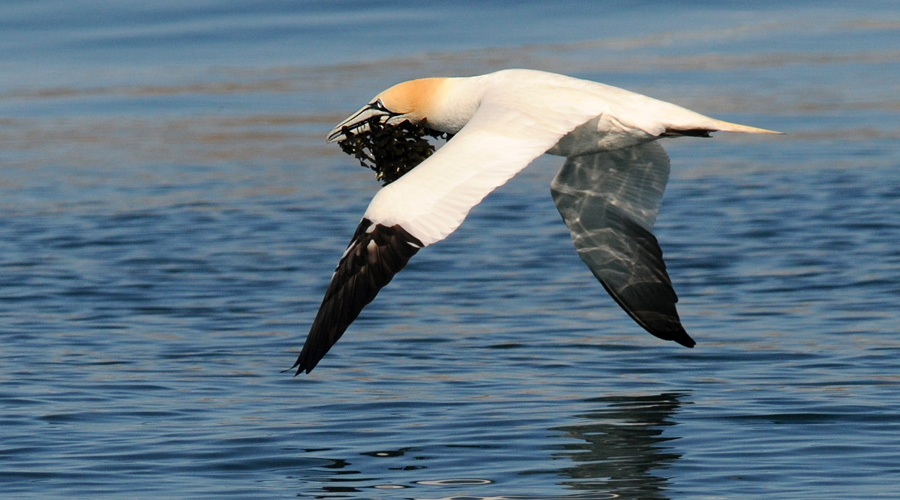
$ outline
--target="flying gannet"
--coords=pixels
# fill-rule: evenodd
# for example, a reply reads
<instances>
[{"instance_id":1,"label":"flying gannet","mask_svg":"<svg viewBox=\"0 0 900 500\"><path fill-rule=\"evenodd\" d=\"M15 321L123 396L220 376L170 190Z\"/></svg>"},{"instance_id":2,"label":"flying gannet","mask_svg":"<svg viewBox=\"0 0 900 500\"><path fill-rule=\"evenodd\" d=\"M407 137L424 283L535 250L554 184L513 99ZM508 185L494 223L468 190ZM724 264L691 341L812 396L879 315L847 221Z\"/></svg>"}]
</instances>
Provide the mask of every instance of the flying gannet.
<instances>
[{"instance_id":1,"label":"flying gannet","mask_svg":"<svg viewBox=\"0 0 900 500\"><path fill-rule=\"evenodd\" d=\"M608 85L540 71L513 69L472 77L418 79L397 84L377 95L371 102L335 127L326 140L342 143L355 134L418 124L453 137L432 155L376 193L337 266L294 368L309 373L331 348L363 309L419 249L444 239L458 228L472 208L491 192L545 153L567 157L551 187L553 199L570 231L577 252L610 295L639 325L655 336L692 348L695 343L681 324L676 308L677 296L671 284L657 239L651 232L669 175L669 158L656 139L681 136L709 137L710 132L779 133L709 118L675 105Z\"/></svg>"}]
</instances>

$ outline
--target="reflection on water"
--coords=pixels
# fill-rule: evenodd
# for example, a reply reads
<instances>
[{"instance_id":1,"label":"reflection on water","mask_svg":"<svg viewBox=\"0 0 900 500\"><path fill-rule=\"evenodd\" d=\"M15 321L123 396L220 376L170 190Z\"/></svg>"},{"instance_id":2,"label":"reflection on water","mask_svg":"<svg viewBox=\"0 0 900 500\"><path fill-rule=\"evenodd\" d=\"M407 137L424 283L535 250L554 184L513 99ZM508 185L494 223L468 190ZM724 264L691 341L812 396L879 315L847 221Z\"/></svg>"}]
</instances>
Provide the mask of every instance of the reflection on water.
<instances>
[{"instance_id":1,"label":"reflection on water","mask_svg":"<svg viewBox=\"0 0 900 500\"><path fill-rule=\"evenodd\" d=\"M380 3L363 8L340 1L222 3L55 0L0 2L5 50L0 55L0 497L22 499L508 498L686 498L895 499L900 429L900 345L896 324L900 277L900 62L898 9L889 2L618 2L612 16L600 2ZM486 199L455 235L427 252L391 284L390 299L373 304L327 367L307 378L278 373L294 360L335 262L379 183L323 138L331 127L379 89L420 76L480 74L506 66L551 70L636 90L719 118L782 130L788 135L763 141L731 136L669 141L672 175L656 228L697 349L675 350L640 331L605 294L576 255L547 190L559 162L542 160Z\"/></svg>"},{"instance_id":2,"label":"reflection on water","mask_svg":"<svg viewBox=\"0 0 900 500\"><path fill-rule=\"evenodd\" d=\"M686 395L677 393L635 397L616 396L593 399L591 403L604 405L597 410L578 416L584 423L556 428L567 436L582 441L564 446L566 450L556 454L554 458L571 460L575 465L561 468L560 472L570 477L561 483L574 489L608 494L610 498L665 499L666 476L660 474L682 455L672 451L665 443L678 438L664 436L665 427L676 425L673 418Z\"/></svg>"},{"instance_id":3,"label":"reflection on water","mask_svg":"<svg viewBox=\"0 0 900 500\"><path fill-rule=\"evenodd\" d=\"M428 440L412 432L405 432L396 438L402 442L415 441L416 445L373 451L344 450L346 458L334 458L341 450L306 450L312 454L322 454L321 464L308 471L301 480L303 490L297 494L333 498L360 498L375 495L384 490L411 490L403 498L479 498L530 499L539 498L584 499L616 498L662 500L667 499L668 479L663 472L682 456L669 443L677 439L669 428L676 425L676 413L689 395L685 393L665 393L656 395L618 395L575 401L564 407L578 412L568 418L557 414L551 421L564 419L574 424L532 430L512 438L501 428L490 431L473 421L470 428L447 434L442 439ZM550 451L547 457L556 465L549 469L520 467L525 459L532 461ZM460 460L472 475L447 476L447 464ZM505 472L509 463L517 464L509 477ZM548 447L540 442L553 442Z\"/></svg>"}]
</instances>

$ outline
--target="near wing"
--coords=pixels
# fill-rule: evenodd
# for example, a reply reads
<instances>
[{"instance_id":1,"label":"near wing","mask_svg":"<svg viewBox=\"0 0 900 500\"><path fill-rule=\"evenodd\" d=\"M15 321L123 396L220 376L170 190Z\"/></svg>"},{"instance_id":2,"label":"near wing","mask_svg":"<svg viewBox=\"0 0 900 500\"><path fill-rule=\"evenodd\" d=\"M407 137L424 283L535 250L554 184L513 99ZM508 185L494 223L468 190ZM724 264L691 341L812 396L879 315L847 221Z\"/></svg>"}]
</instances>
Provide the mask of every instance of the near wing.
<instances>
[{"instance_id":1,"label":"near wing","mask_svg":"<svg viewBox=\"0 0 900 500\"><path fill-rule=\"evenodd\" d=\"M501 185L554 145L560 138L589 117L577 114L554 119L525 115L501 98L483 101L477 113L457 135L431 156L402 177L376 193L335 272L299 357L292 368L309 373L341 336L362 310L420 248L441 240L457 229L471 209L493 190Z\"/></svg>"},{"instance_id":2,"label":"near wing","mask_svg":"<svg viewBox=\"0 0 900 500\"><path fill-rule=\"evenodd\" d=\"M669 278L658 241L651 231L659 209L669 174L669 159L664 149L655 141L611 151L568 158L551 185L553 199L570 231L578 254L617 303L639 324L654 336L690 347L695 344L681 324L675 306L678 299Z\"/></svg>"},{"instance_id":3,"label":"near wing","mask_svg":"<svg viewBox=\"0 0 900 500\"><path fill-rule=\"evenodd\" d=\"M292 368L297 368L297 374L303 371L309 373L339 339L365 306L373 300L381 288L388 284L396 273L403 269L411 257L423 246L421 242L398 225L390 227L374 223L364 218L358 227L344 255L339 262L301 352Z\"/></svg>"}]
</instances>

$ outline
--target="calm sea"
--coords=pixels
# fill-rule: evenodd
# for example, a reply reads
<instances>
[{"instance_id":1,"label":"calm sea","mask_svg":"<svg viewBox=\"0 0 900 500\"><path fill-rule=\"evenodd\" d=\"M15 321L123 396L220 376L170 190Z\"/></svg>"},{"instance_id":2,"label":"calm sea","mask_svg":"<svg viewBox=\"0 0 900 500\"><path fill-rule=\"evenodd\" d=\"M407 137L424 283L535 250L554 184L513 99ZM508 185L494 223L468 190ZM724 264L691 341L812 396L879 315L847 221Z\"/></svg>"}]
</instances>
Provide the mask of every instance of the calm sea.
<instances>
[{"instance_id":1,"label":"calm sea","mask_svg":"<svg viewBox=\"0 0 900 500\"><path fill-rule=\"evenodd\" d=\"M417 2L272 1L2 1L0 5L0 497L14 499L194 499L359 498L439 499L828 499L900 497L900 13L893 1L818 2ZM335 265L378 184L368 172L323 139L332 126L388 85L418 76L477 74L508 67L545 69L622 86L731 121L785 131L786 136L671 140L664 144L672 157L672 176L656 228L678 294L682 320L699 345L691 351L646 335L618 308L579 260L548 193L560 160L543 158L476 208L457 234L419 253L364 313L311 376L282 373L296 358Z\"/></svg>"}]
</instances>

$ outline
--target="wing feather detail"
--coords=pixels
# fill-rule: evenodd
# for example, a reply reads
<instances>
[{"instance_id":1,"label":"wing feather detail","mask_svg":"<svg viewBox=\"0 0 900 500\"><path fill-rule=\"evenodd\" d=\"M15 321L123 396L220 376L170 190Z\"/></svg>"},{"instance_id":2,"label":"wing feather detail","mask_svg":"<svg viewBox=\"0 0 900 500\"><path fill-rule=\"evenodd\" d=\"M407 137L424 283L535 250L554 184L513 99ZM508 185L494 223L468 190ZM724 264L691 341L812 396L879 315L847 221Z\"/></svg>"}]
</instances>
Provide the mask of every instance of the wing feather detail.
<instances>
[{"instance_id":1,"label":"wing feather detail","mask_svg":"<svg viewBox=\"0 0 900 500\"><path fill-rule=\"evenodd\" d=\"M487 96L478 111L460 132L428 158L397 181L381 189L375 196L365 214L371 220L387 224L399 224L418 237L427 246L445 238L459 227L472 208L477 205L489 194L554 146L567 133L591 118L589 111L581 110L577 113L562 114L549 111L543 114L539 112L524 113L516 101L508 102L511 96Z\"/></svg>"},{"instance_id":2,"label":"wing feather detail","mask_svg":"<svg viewBox=\"0 0 900 500\"><path fill-rule=\"evenodd\" d=\"M369 205L345 255L340 262L301 352L294 366L299 371L310 372L356 318L360 312L407 262L419 248L441 241L458 228L471 210L493 191L529 165L534 159L550 150L568 133L596 116L598 111L577 98L580 105L561 110L551 101L531 101L532 89L529 85L516 84L507 88L490 90L484 94L476 112L461 130L441 148L403 176L378 191ZM579 92L578 97L590 97Z\"/></svg>"},{"instance_id":3,"label":"wing feather detail","mask_svg":"<svg viewBox=\"0 0 900 500\"><path fill-rule=\"evenodd\" d=\"M610 151L568 158L560 172L551 185L554 201L570 231L578 254L612 297L636 322L654 336L690 347L695 344L682 326L675 305L678 299L668 275L659 243L651 231L657 215L669 174L669 159L662 147L655 141Z\"/></svg>"},{"instance_id":4,"label":"wing feather detail","mask_svg":"<svg viewBox=\"0 0 900 500\"><path fill-rule=\"evenodd\" d=\"M308 374L339 339L365 306L371 302L382 288L390 282L395 274L404 268L412 256L423 246L422 242L398 225L390 226L374 223L365 218L359 224L344 255L338 264L300 354L292 368L297 368L297 375L305 370Z\"/></svg>"}]
</instances>

